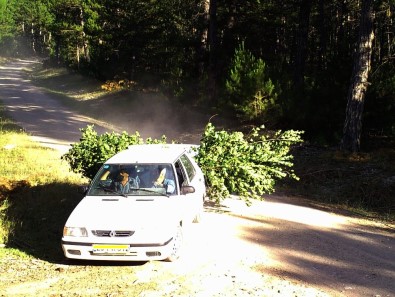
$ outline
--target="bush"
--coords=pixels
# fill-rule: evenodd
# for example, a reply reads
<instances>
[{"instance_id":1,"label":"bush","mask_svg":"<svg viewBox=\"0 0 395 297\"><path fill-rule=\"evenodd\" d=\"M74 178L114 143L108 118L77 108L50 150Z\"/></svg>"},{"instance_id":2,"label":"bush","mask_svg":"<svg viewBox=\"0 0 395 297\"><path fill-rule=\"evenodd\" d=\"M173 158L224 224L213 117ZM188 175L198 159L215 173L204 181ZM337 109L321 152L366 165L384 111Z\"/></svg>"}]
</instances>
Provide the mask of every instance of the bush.
<instances>
[{"instance_id":1,"label":"bush","mask_svg":"<svg viewBox=\"0 0 395 297\"><path fill-rule=\"evenodd\" d=\"M225 131L216 131L214 126L210 122L206 127L196 159L204 174L208 185L208 195L218 201L228 197L231 192L237 194L248 203L250 198L261 199L263 194L274 192L275 180L287 177L298 179L292 170L288 169L293 166L292 160L293 156L289 154L291 145L302 142L301 136L302 132L290 130L284 132L280 131L274 132L271 138L260 133L262 129L254 128L249 135L245 135L241 132L237 132L229 133Z\"/></svg>"}]
</instances>

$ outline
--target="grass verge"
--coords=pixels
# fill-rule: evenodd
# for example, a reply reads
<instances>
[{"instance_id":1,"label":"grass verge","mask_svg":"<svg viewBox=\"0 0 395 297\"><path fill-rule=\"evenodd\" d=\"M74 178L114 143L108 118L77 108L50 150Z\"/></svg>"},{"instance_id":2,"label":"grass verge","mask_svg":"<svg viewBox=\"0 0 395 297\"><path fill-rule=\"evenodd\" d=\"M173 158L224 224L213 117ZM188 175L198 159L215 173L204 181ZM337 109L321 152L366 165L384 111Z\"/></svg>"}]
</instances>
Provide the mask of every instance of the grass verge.
<instances>
[{"instance_id":1,"label":"grass verge","mask_svg":"<svg viewBox=\"0 0 395 297\"><path fill-rule=\"evenodd\" d=\"M11 119L6 116L5 111L3 106L0 101L0 133L5 132L17 132L22 131L22 128L14 123Z\"/></svg>"},{"instance_id":2,"label":"grass verge","mask_svg":"<svg viewBox=\"0 0 395 297\"><path fill-rule=\"evenodd\" d=\"M32 255L39 258L54 260L61 258L60 240L63 226L69 214L81 198L77 190L79 184L88 182L80 176L71 172L68 164L60 159L61 155L58 151L43 147L32 141L29 136L23 132L0 112L0 162L0 243L4 248L0 248L0 258L11 255Z\"/></svg>"}]
</instances>

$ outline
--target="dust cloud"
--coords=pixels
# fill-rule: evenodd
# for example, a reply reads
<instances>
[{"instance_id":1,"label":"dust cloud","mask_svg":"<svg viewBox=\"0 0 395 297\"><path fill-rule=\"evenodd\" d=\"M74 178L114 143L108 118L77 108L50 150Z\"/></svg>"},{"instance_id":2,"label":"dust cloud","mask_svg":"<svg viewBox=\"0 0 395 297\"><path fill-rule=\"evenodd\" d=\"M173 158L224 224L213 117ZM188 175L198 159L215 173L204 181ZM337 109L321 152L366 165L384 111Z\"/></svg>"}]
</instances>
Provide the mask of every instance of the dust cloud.
<instances>
[{"instance_id":1,"label":"dust cloud","mask_svg":"<svg viewBox=\"0 0 395 297\"><path fill-rule=\"evenodd\" d=\"M130 134L134 134L137 130L144 139L148 137L155 138L161 138L164 134L169 142L173 140L178 142L198 144L200 140L205 127L209 121L213 122L213 115L200 112L194 108L183 105L178 102L169 99L162 95L145 93L141 94L127 91L117 98L111 97L105 97L92 104L91 108L97 109L96 113L103 110L101 118L121 130L116 132L125 131Z\"/></svg>"}]
</instances>

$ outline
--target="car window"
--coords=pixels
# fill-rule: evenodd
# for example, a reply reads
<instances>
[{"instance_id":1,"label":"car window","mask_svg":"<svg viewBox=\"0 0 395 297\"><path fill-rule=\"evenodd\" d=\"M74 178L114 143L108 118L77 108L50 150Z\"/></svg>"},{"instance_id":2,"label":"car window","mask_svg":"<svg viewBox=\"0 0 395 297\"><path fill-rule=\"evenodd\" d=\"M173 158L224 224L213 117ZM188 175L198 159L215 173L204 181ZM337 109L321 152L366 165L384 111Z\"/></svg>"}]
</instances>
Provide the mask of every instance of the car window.
<instances>
[{"instance_id":1,"label":"car window","mask_svg":"<svg viewBox=\"0 0 395 297\"><path fill-rule=\"evenodd\" d=\"M192 163L186 155L185 154L181 156L180 159L185 168L187 174L190 181L193 179L196 174L196 171Z\"/></svg>"},{"instance_id":2,"label":"car window","mask_svg":"<svg viewBox=\"0 0 395 297\"><path fill-rule=\"evenodd\" d=\"M183 185L188 185L188 180L183 166L181 162L181 160L177 160L175 164L175 167L178 180L179 185L180 189Z\"/></svg>"},{"instance_id":3,"label":"car window","mask_svg":"<svg viewBox=\"0 0 395 297\"><path fill-rule=\"evenodd\" d=\"M105 164L98 172L92 182L88 195L105 196L117 194L124 195L146 196L160 194L174 195L177 194L176 182L174 170L172 164Z\"/></svg>"}]
</instances>

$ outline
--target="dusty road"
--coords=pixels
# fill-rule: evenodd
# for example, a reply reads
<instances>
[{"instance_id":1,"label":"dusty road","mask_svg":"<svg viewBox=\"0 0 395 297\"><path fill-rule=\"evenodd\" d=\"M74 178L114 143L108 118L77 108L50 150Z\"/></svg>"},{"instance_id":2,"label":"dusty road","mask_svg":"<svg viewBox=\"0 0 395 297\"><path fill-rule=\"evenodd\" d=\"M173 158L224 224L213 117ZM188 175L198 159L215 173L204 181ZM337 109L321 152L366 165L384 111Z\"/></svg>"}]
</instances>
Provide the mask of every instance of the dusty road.
<instances>
[{"instance_id":1,"label":"dusty road","mask_svg":"<svg viewBox=\"0 0 395 297\"><path fill-rule=\"evenodd\" d=\"M234 197L225 201L221 207L206 206L202 224L193 224L186 240L185 256L176 263L156 262L128 265L116 263L50 263L40 260L20 260L12 262L0 259L0 296L215 296L395 296L395 233L393 227L336 214L335 210L318 205L312 205L307 200L282 196L270 196L263 202L254 202L250 208ZM30 83L21 68L28 67L31 62L17 61L0 68L0 98L12 115L26 130L51 142L69 143L79 139L75 133L80 125L85 126L84 119L65 109Z\"/></svg>"},{"instance_id":2,"label":"dusty road","mask_svg":"<svg viewBox=\"0 0 395 297\"><path fill-rule=\"evenodd\" d=\"M60 148L65 145L78 141L81 134L79 129L84 128L89 124L95 124L95 129L100 133L112 130L103 123L81 115L77 115L54 99L49 96L31 83L27 71L31 71L33 66L40 62L33 60L14 60L4 65L0 65L0 99L6 107L7 112L15 121L20 126L33 136L33 138L44 145Z\"/></svg>"}]
</instances>

